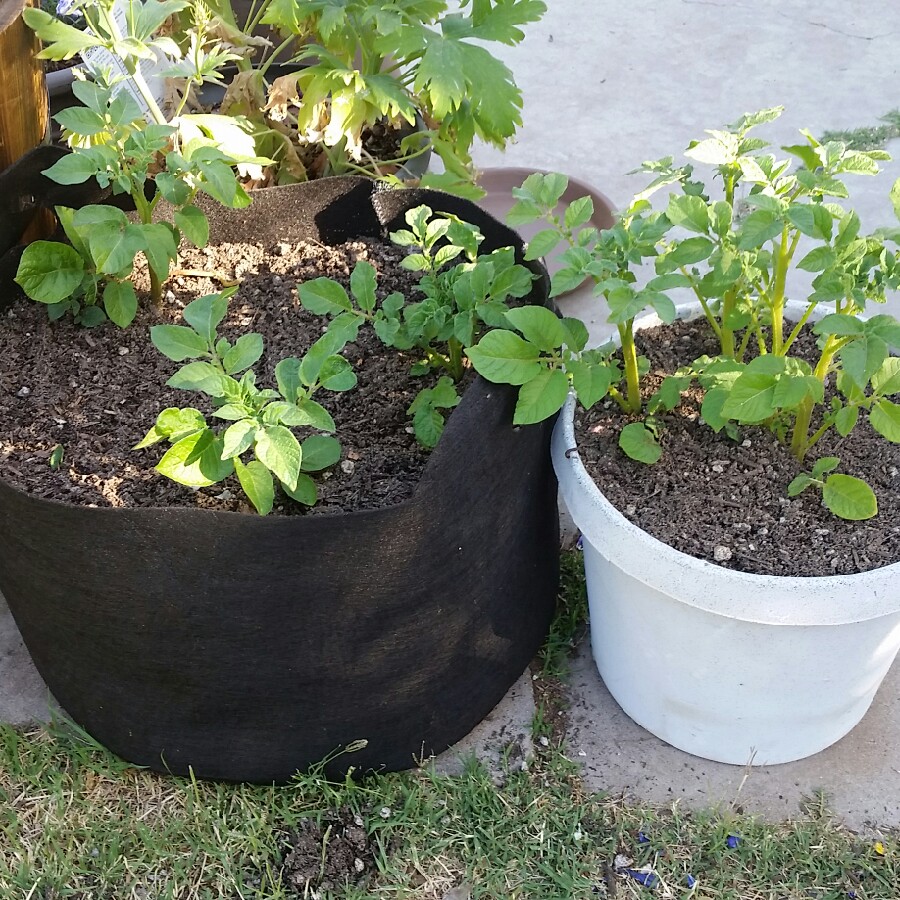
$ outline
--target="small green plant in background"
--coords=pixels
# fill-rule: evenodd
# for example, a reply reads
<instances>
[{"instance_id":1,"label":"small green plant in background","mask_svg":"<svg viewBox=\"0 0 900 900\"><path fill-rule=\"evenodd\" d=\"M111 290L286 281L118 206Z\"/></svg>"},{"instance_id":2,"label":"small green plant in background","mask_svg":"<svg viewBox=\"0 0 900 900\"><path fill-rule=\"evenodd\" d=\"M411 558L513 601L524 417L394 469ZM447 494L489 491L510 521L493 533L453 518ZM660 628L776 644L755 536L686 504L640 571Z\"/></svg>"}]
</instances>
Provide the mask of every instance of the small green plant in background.
<instances>
[{"instance_id":1,"label":"small green plant in background","mask_svg":"<svg viewBox=\"0 0 900 900\"><path fill-rule=\"evenodd\" d=\"M805 143L783 148L801 162L798 168L768 152L768 143L750 132L781 115L781 107L746 115L728 128L691 143L685 154L694 162L678 167L670 157L641 167L654 178L606 232L583 227L592 212L589 198L581 198L559 215L555 208L567 185L562 175L532 176L516 192L511 225L546 219L548 226L529 244L528 257L544 256L563 244L563 269L553 278L552 296L591 278L610 309L609 321L617 326L620 347L586 351L578 330L532 311L527 326L508 313L507 324L523 336L492 331L467 352L475 368L489 380L521 385L516 421L535 421L552 415L564 404L568 383L587 409L608 393L626 413L644 418L624 427L618 444L627 455L644 463L660 459L658 412L674 409L694 378L706 391L701 416L714 430L736 435L739 424L767 426L801 462L831 428L846 437L865 411L872 427L889 441L900 442L900 405L889 398L900 391L897 359L890 357L890 347L900 348L900 323L890 315L862 316L870 303L884 303L887 291L900 287L900 229L883 229L863 236L858 214L832 201L850 196L843 177L852 174L875 175L888 155L882 151L854 151L837 142L823 144L804 131ZM666 379L656 393L644 400L640 382L648 364L637 356L633 333L635 317L652 309L663 323L672 321L677 313L668 291L689 289L721 345L718 357L700 359ZM825 492L828 507L843 517L865 518L877 510L872 490L858 479L831 474L827 483L841 486L842 501L830 502L835 490ZM794 268L810 273L805 310L787 334L785 326L788 275ZM811 328L819 338L819 356L814 365L789 354L802 330L822 303L833 309ZM710 165L723 197L695 177L694 163ZM654 211L647 198L664 186L676 186L664 211ZM890 190L894 208L900 218L900 180ZM825 405L825 383L834 383L837 394ZM751 345L758 356L746 360Z\"/></svg>"},{"instance_id":2,"label":"small green plant in background","mask_svg":"<svg viewBox=\"0 0 900 900\"><path fill-rule=\"evenodd\" d=\"M475 226L422 205L406 212L408 228L391 234L394 244L412 250L400 264L409 271L423 273L418 288L425 298L410 303L396 291L378 303L376 299L377 278L374 267L364 260L357 263L350 277L350 293L333 279L317 278L300 285L298 292L303 307L312 313L333 316L330 328L344 329L348 323L369 324L385 345L401 350L419 350L423 356L412 368L413 375L434 370L445 373L433 388L422 389L410 407L416 437L425 448L435 446L444 428L444 411L460 402L456 386L465 374L465 351L483 330L504 324L509 298L522 298L531 291L534 276L529 269L516 263L512 247L478 255L483 237Z\"/></svg>"},{"instance_id":3,"label":"small green plant in background","mask_svg":"<svg viewBox=\"0 0 900 900\"><path fill-rule=\"evenodd\" d=\"M255 373L250 369L263 353L263 338L257 333L244 334L233 343L217 336L217 328L226 315L228 300L234 289L194 300L183 309L186 325L158 325L151 328L151 341L160 352L177 363L191 359L166 382L169 387L202 393L214 406L211 417L231 424L216 427L195 407L163 409L151 431L133 449L142 449L166 440L171 446L155 468L164 476L190 487L209 487L236 473L240 485L260 515L266 515L274 505L276 481L287 496L309 507L317 501L317 487L309 474L331 467L340 457L340 444L331 434L336 426L329 412L312 397L318 390L347 391L356 386L356 375L339 351L355 334L354 328L334 329L315 342L302 359L292 357L281 360L274 369L278 390L257 388ZM300 442L291 429L302 427L329 434L311 434ZM241 458L251 452L254 458L246 463Z\"/></svg>"}]
</instances>

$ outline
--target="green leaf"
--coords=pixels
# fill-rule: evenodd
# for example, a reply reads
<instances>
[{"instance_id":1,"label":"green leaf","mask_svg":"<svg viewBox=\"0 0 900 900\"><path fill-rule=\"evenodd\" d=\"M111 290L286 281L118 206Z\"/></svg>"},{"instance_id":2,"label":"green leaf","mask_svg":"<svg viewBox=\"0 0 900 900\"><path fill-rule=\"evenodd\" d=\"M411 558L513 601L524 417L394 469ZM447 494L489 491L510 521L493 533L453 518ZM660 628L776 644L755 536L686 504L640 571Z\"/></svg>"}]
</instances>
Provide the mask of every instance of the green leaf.
<instances>
[{"instance_id":1,"label":"green leaf","mask_svg":"<svg viewBox=\"0 0 900 900\"><path fill-rule=\"evenodd\" d=\"M298 291L301 302L304 308L315 314L332 314L352 310L352 304L346 290L339 284L330 278L320 277L300 285Z\"/></svg>"},{"instance_id":2,"label":"green leaf","mask_svg":"<svg viewBox=\"0 0 900 900\"><path fill-rule=\"evenodd\" d=\"M135 257L146 246L142 226L114 221L107 221L93 226L88 233L87 238L92 258L99 271L105 274L115 274L131 270ZM78 213L75 217L76 224L81 225Z\"/></svg>"},{"instance_id":3,"label":"green leaf","mask_svg":"<svg viewBox=\"0 0 900 900\"><path fill-rule=\"evenodd\" d=\"M874 517L878 512L877 499L870 486L858 478L840 474L833 474L826 479L823 489L823 502L830 511L841 518L853 521L865 520Z\"/></svg>"},{"instance_id":4,"label":"green leaf","mask_svg":"<svg viewBox=\"0 0 900 900\"><path fill-rule=\"evenodd\" d=\"M803 402L809 394L809 386L804 375L789 375L785 374L777 379L772 397L773 404L777 410L790 410L795 408Z\"/></svg>"},{"instance_id":5,"label":"green leaf","mask_svg":"<svg viewBox=\"0 0 900 900\"><path fill-rule=\"evenodd\" d=\"M251 419L240 419L227 428L223 434L223 441L222 456L224 460L239 456L251 447L255 438L257 427Z\"/></svg>"},{"instance_id":6,"label":"green leaf","mask_svg":"<svg viewBox=\"0 0 900 900\"><path fill-rule=\"evenodd\" d=\"M834 424L837 432L843 437L849 435L856 425L859 417L859 407L854 405L848 405L841 408L835 416Z\"/></svg>"},{"instance_id":7,"label":"green leaf","mask_svg":"<svg viewBox=\"0 0 900 900\"><path fill-rule=\"evenodd\" d=\"M90 154L74 152L63 157L43 173L54 182L66 185L81 184L98 174L98 165Z\"/></svg>"},{"instance_id":8,"label":"green leaf","mask_svg":"<svg viewBox=\"0 0 900 900\"><path fill-rule=\"evenodd\" d=\"M217 328L227 314L228 299L235 292L231 291L202 296L188 304L183 311L183 317L196 332L211 344L214 342Z\"/></svg>"},{"instance_id":9,"label":"green leaf","mask_svg":"<svg viewBox=\"0 0 900 900\"><path fill-rule=\"evenodd\" d=\"M836 255L833 249L827 246L821 246L815 248L805 255L796 265L798 269L814 272L822 271L834 265L836 261Z\"/></svg>"},{"instance_id":10,"label":"green leaf","mask_svg":"<svg viewBox=\"0 0 900 900\"><path fill-rule=\"evenodd\" d=\"M760 247L769 240L781 233L783 225L781 220L769 211L760 209L753 212L744 220L740 230L737 245L739 250L748 250Z\"/></svg>"},{"instance_id":11,"label":"green leaf","mask_svg":"<svg viewBox=\"0 0 900 900\"><path fill-rule=\"evenodd\" d=\"M207 429L207 425L204 415L194 408L167 408L160 413L155 424L146 435L144 439L131 449L136 450L151 446L167 438L172 444L189 435Z\"/></svg>"},{"instance_id":12,"label":"green leaf","mask_svg":"<svg viewBox=\"0 0 900 900\"><path fill-rule=\"evenodd\" d=\"M891 357L886 358L880 369L872 377L871 381L873 393L882 396L889 396L900 392L900 357Z\"/></svg>"},{"instance_id":13,"label":"green leaf","mask_svg":"<svg viewBox=\"0 0 900 900\"><path fill-rule=\"evenodd\" d=\"M536 260L548 255L556 248L562 239L562 235L556 229L548 228L539 232L528 242L527 251L525 257L526 260Z\"/></svg>"},{"instance_id":14,"label":"green leaf","mask_svg":"<svg viewBox=\"0 0 900 900\"><path fill-rule=\"evenodd\" d=\"M587 344L589 339L589 332L586 325L580 319L568 317L561 320L561 324L565 330L566 336L565 344L572 352L581 352Z\"/></svg>"},{"instance_id":15,"label":"green leaf","mask_svg":"<svg viewBox=\"0 0 900 900\"><path fill-rule=\"evenodd\" d=\"M276 381L279 391L284 399L292 403L297 402L298 392L303 386L300 375L301 367L301 361L295 357L289 357L282 360L276 365L275 372Z\"/></svg>"},{"instance_id":16,"label":"green leaf","mask_svg":"<svg viewBox=\"0 0 900 900\"><path fill-rule=\"evenodd\" d=\"M748 424L759 423L773 415L776 410L774 399L776 380L775 376L762 372L746 371L737 378L732 386L730 394L722 409L722 414L726 417Z\"/></svg>"},{"instance_id":17,"label":"green leaf","mask_svg":"<svg viewBox=\"0 0 900 900\"><path fill-rule=\"evenodd\" d=\"M643 423L637 422L626 425L621 431L618 443L623 452L632 459L647 464L654 464L660 459L662 452L655 436Z\"/></svg>"},{"instance_id":18,"label":"green leaf","mask_svg":"<svg viewBox=\"0 0 900 900\"><path fill-rule=\"evenodd\" d=\"M317 402L309 399L302 399L297 402L298 415L296 419L303 418L303 421L291 420L291 427L297 427L307 425L322 431L334 432L336 427L333 419L328 411Z\"/></svg>"},{"instance_id":19,"label":"green leaf","mask_svg":"<svg viewBox=\"0 0 900 900\"><path fill-rule=\"evenodd\" d=\"M658 274L665 274L681 267L697 263L706 260L711 254L715 246L708 238L702 237L686 238L676 243L673 248L660 258L657 267Z\"/></svg>"},{"instance_id":20,"label":"green leaf","mask_svg":"<svg viewBox=\"0 0 900 900\"><path fill-rule=\"evenodd\" d=\"M180 362L186 359L195 359L208 353L208 347L205 339L192 329L184 326L172 325L157 325L150 328L151 343L164 355L175 362Z\"/></svg>"},{"instance_id":21,"label":"green leaf","mask_svg":"<svg viewBox=\"0 0 900 900\"><path fill-rule=\"evenodd\" d=\"M708 389L705 394L701 407L701 416L704 422L718 434L728 422L730 418L723 413L723 407L729 396L729 388L719 386Z\"/></svg>"},{"instance_id":22,"label":"green leaf","mask_svg":"<svg viewBox=\"0 0 900 900\"><path fill-rule=\"evenodd\" d=\"M877 432L893 443L900 443L900 406L886 399L879 399L872 406L869 413L869 422Z\"/></svg>"},{"instance_id":23,"label":"green leaf","mask_svg":"<svg viewBox=\"0 0 900 900\"><path fill-rule=\"evenodd\" d=\"M567 365L567 369L572 377L573 386L579 401L585 409L589 409L606 395L612 382L612 372L609 366L603 363L599 364L594 364L580 360L571 360Z\"/></svg>"},{"instance_id":24,"label":"green leaf","mask_svg":"<svg viewBox=\"0 0 900 900\"><path fill-rule=\"evenodd\" d=\"M36 241L26 246L19 264L15 280L32 300L48 304L57 303L71 297L81 284L84 277L84 262L76 250L65 244L47 241Z\"/></svg>"},{"instance_id":25,"label":"green leaf","mask_svg":"<svg viewBox=\"0 0 900 900\"><path fill-rule=\"evenodd\" d=\"M506 314L507 321L523 335L525 339L542 350L551 351L559 348L566 342L567 336L565 328L557 315L544 307L526 306L509 310Z\"/></svg>"},{"instance_id":26,"label":"green leaf","mask_svg":"<svg viewBox=\"0 0 900 900\"><path fill-rule=\"evenodd\" d=\"M221 361L227 374L232 375L248 368L258 361L263 352L263 337L257 333L249 333L241 336L224 355Z\"/></svg>"},{"instance_id":27,"label":"green leaf","mask_svg":"<svg viewBox=\"0 0 900 900\"><path fill-rule=\"evenodd\" d=\"M376 270L372 264L364 260L360 260L355 266L351 274L350 281L351 290L360 308L369 313L376 307L376 289L377 285Z\"/></svg>"},{"instance_id":28,"label":"green leaf","mask_svg":"<svg viewBox=\"0 0 900 900\"><path fill-rule=\"evenodd\" d=\"M424 403L415 410L413 417L413 428L417 441L425 448L432 449L436 446L444 430L445 420L443 414L432 405L428 403Z\"/></svg>"},{"instance_id":29,"label":"green leaf","mask_svg":"<svg viewBox=\"0 0 900 900\"><path fill-rule=\"evenodd\" d=\"M825 316L814 325L813 330L815 334L833 334L839 336L850 336L864 333L865 327L862 321L849 315L833 313Z\"/></svg>"},{"instance_id":30,"label":"green leaf","mask_svg":"<svg viewBox=\"0 0 900 900\"><path fill-rule=\"evenodd\" d=\"M515 334L504 330L496 330L487 333L475 346L467 349L466 353L477 372L489 381L495 382L521 385L536 377L541 371L540 352L538 348Z\"/></svg>"},{"instance_id":31,"label":"green leaf","mask_svg":"<svg viewBox=\"0 0 900 900\"><path fill-rule=\"evenodd\" d=\"M104 116L83 107L75 106L60 110L53 117L64 129L75 134L85 136L93 136L107 129L107 123Z\"/></svg>"},{"instance_id":32,"label":"green leaf","mask_svg":"<svg viewBox=\"0 0 900 900\"><path fill-rule=\"evenodd\" d=\"M100 325L107 321L106 313L98 306L94 305L90 305L81 309L76 316L76 321L83 326L89 328L95 327Z\"/></svg>"},{"instance_id":33,"label":"green leaf","mask_svg":"<svg viewBox=\"0 0 900 900\"><path fill-rule=\"evenodd\" d=\"M881 368L888 355L888 345L883 339L873 334L862 334L841 349L840 355L844 373L860 387L864 388L869 381Z\"/></svg>"},{"instance_id":34,"label":"green leaf","mask_svg":"<svg viewBox=\"0 0 900 900\"><path fill-rule=\"evenodd\" d=\"M140 226L144 242L143 250L149 265L160 281L165 281L169 274L171 262L177 259L178 250L175 236L169 224L163 222L146 224Z\"/></svg>"},{"instance_id":35,"label":"green leaf","mask_svg":"<svg viewBox=\"0 0 900 900\"><path fill-rule=\"evenodd\" d=\"M349 361L337 354L333 354L325 359L318 373L319 384L327 390L338 392L349 391L357 385L357 377Z\"/></svg>"},{"instance_id":36,"label":"green leaf","mask_svg":"<svg viewBox=\"0 0 900 900\"><path fill-rule=\"evenodd\" d=\"M670 194L666 216L673 225L681 226L704 235L708 233L710 222L709 211L706 203L702 198L695 196Z\"/></svg>"},{"instance_id":37,"label":"green leaf","mask_svg":"<svg viewBox=\"0 0 900 900\"><path fill-rule=\"evenodd\" d=\"M816 461L812 468L811 474L814 479L819 479L826 473L834 471L838 466L840 462L839 457L827 456L821 458Z\"/></svg>"},{"instance_id":38,"label":"green leaf","mask_svg":"<svg viewBox=\"0 0 900 900\"><path fill-rule=\"evenodd\" d=\"M110 320L121 328L127 327L134 319L137 311L138 301L133 285L127 281L111 281L106 286L103 293L103 303L105 311Z\"/></svg>"},{"instance_id":39,"label":"green leaf","mask_svg":"<svg viewBox=\"0 0 900 900\"><path fill-rule=\"evenodd\" d=\"M255 452L258 459L286 486L293 489L296 485L301 466L302 452L301 447L297 439L289 429L281 425L267 425L257 432Z\"/></svg>"},{"instance_id":40,"label":"green leaf","mask_svg":"<svg viewBox=\"0 0 900 900\"><path fill-rule=\"evenodd\" d=\"M310 472L320 471L333 465L340 459L341 451L341 446L337 438L325 435L311 435L301 443L302 455L301 467L303 471Z\"/></svg>"},{"instance_id":41,"label":"green leaf","mask_svg":"<svg viewBox=\"0 0 900 900\"><path fill-rule=\"evenodd\" d=\"M155 468L161 474L178 483L191 487L206 487L221 481L233 472L233 464L231 460L221 460L221 440L216 439L209 441L210 431L204 430L190 435L176 442L165 454ZM203 444L207 445L193 462L187 462Z\"/></svg>"},{"instance_id":42,"label":"green leaf","mask_svg":"<svg viewBox=\"0 0 900 900\"><path fill-rule=\"evenodd\" d=\"M239 459L235 458L234 463L235 472L243 490L259 514L263 516L270 512L274 503L274 484L272 475L265 465L258 460L254 460L245 465Z\"/></svg>"},{"instance_id":43,"label":"green leaf","mask_svg":"<svg viewBox=\"0 0 900 900\"><path fill-rule=\"evenodd\" d=\"M535 424L549 418L561 409L567 398L569 386L567 376L558 369L542 369L536 376L523 384L520 388L514 414L514 424L519 425Z\"/></svg>"},{"instance_id":44,"label":"green leaf","mask_svg":"<svg viewBox=\"0 0 900 900\"><path fill-rule=\"evenodd\" d=\"M797 496L813 483L813 479L807 473L801 473L794 478L789 484L787 488L787 493L789 497L793 497Z\"/></svg>"},{"instance_id":45,"label":"green leaf","mask_svg":"<svg viewBox=\"0 0 900 900\"><path fill-rule=\"evenodd\" d=\"M205 247L209 239L209 224L206 215L196 206L189 205L174 211L174 223L186 239L199 248Z\"/></svg>"},{"instance_id":46,"label":"green leaf","mask_svg":"<svg viewBox=\"0 0 900 900\"><path fill-rule=\"evenodd\" d=\"M506 223L514 228L525 224L529 224L541 218L543 214L537 203L532 200L522 199L515 203L506 216Z\"/></svg>"},{"instance_id":47,"label":"green leaf","mask_svg":"<svg viewBox=\"0 0 900 900\"><path fill-rule=\"evenodd\" d=\"M594 205L591 197L586 196L574 200L566 209L564 215L564 224L568 229L573 230L582 226L590 221L594 213Z\"/></svg>"},{"instance_id":48,"label":"green leaf","mask_svg":"<svg viewBox=\"0 0 900 900\"><path fill-rule=\"evenodd\" d=\"M889 195L896 217L900 220L900 177L894 182Z\"/></svg>"},{"instance_id":49,"label":"green leaf","mask_svg":"<svg viewBox=\"0 0 900 900\"><path fill-rule=\"evenodd\" d=\"M317 490L315 482L306 474L302 473L298 475L296 486L292 488L282 482L281 487L287 495L296 501L308 506L313 506L317 499Z\"/></svg>"},{"instance_id":50,"label":"green leaf","mask_svg":"<svg viewBox=\"0 0 900 900\"><path fill-rule=\"evenodd\" d=\"M828 241L831 236L833 219L830 212L820 204L794 204L789 207L787 213L788 220L803 234L813 238Z\"/></svg>"},{"instance_id":51,"label":"green leaf","mask_svg":"<svg viewBox=\"0 0 900 900\"><path fill-rule=\"evenodd\" d=\"M199 391L213 397L223 397L226 390L226 377L211 363L196 361L182 367L165 383L170 387L183 390Z\"/></svg>"}]
</instances>

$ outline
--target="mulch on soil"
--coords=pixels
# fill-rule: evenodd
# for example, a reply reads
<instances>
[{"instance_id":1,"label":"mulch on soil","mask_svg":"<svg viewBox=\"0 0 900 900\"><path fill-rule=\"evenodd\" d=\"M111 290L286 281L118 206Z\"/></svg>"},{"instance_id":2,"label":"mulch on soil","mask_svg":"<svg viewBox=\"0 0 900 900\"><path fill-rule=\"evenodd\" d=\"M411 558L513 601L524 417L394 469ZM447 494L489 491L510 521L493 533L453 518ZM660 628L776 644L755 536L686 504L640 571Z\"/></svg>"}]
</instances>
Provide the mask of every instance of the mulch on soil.
<instances>
[{"instance_id":1,"label":"mulch on soil","mask_svg":"<svg viewBox=\"0 0 900 900\"><path fill-rule=\"evenodd\" d=\"M367 258L379 272L379 299L397 289L414 300L417 277L398 266L404 252L395 247L367 239L332 247L306 242L265 247L251 243L184 252L179 262L182 269L216 273L220 278L177 275L169 280L162 313L152 312L145 297L135 322L123 331L110 323L88 330L67 320L51 323L42 304L20 301L4 314L0 331L0 476L36 496L83 505L123 507L188 507L253 512L234 476L209 488L194 490L177 484L152 471L168 444L132 451L166 406L193 406L208 415L213 406L203 395L166 388L165 381L182 365L166 359L150 344L149 327L161 323L182 324L181 309L196 297L222 289L221 278L242 280L218 333L232 340L252 330L263 334L266 352L255 366L259 385L275 387L274 367L283 357L301 356L326 328L327 319L304 312L296 295L296 284L324 274L347 284L355 261ZM357 389L338 394L321 391L315 397L333 414L344 453L338 465L316 477L321 501L311 511L283 496L276 499L275 514L322 513L382 507L398 503L412 496L429 456L416 442L406 410L420 389L434 384L438 376L409 377L409 368L418 356L384 347L370 329L362 328L358 341L344 349L360 380ZM54 470L48 462L57 444L63 448L63 464ZM294 431L302 441L307 429Z\"/></svg>"},{"instance_id":2,"label":"mulch on soil","mask_svg":"<svg viewBox=\"0 0 900 900\"><path fill-rule=\"evenodd\" d=\"M605 496L627 518L659 540L695 557L743 572L792 576L820 576L861 572L900 562L900 445L889 443L869 426L864 413L858 426L844 439L831 430L800 465L766 428L742 426L738 442L705 426L699 417L702 393L699 388L683 396L681 405L670 413L660 414L662 459L651 467L628 458L618 447L619 432L631 420L611 401L602 402L589 411L576 411L576 432L581 460ZM787 497L787 485L821 456L838 456L841 462L838 471L865 479L877 494L879 514L863 522L848 522L833 515L821 504L821 493L812 488L795 498ZM705 354L718 355L718 344L705 319L642 330L635 336L639 351L650 360L650 375L646 380L645 399L654 393L665 375ZM798 343L798 354L817 359L815 336L807 332Z\"/></svg>"}]
</instances>

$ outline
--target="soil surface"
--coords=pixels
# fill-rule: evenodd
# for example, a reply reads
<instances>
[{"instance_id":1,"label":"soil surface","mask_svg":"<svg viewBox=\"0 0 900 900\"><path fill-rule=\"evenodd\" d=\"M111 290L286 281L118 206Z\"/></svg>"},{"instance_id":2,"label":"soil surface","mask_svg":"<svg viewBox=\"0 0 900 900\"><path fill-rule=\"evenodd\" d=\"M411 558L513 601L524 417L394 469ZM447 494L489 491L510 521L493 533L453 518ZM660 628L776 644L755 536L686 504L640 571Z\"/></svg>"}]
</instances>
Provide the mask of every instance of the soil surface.
<instances>
[{"instance_id":1,"label":"soil surface","mask_svg":"<svg viewBox=\"0 0 900 900\"><path fill-rule=\"evenodd\" d=\"M792 576L818 576L864 572L900 561L900 445L890 443L871 429L863 414L857 427L843 439L831 429L801 464L765 428L742 426L738 441L714 432L700 421L701 389L684 394L677 410L660 415L662 458L652 467L630 459L618 447L618 434L630 420L610 400L576 413L576 434L581 460L603 493L629 520L663 542L690 555L728 568L753 573ZM811 487L796 498L787 498L787 485L822 456L840 457L839 472L865 479L876 493L880 512L875 518L860 522L844 521L822 506L821 493ZM665 375L705 354L718 355L718 343L704 319L643 330L635 336L639 352L651 360L645 398L655 391ZM807 333L799 339L797 354L817 359L814 335Z\"/></svg>"},{"instance_id":2,"label":"soil surface","mask_svg":"<svg viewBox=\"0 0 900 900\"><path fill-rule=\"evenodd\" d=\"M319 823L311 819L302 819L299 829L290 835L282 871L282 881L287 888L301 897L319 896L319 892L337 891L349 884L360 884L375 870L374 846L365 829L363 819L344 807L329 814Z\"/></svg>"},{"instance_id":3,"label":"soil surface","mask_svg":"<svg viewBox=\"0 0 900 900\"><path fill-rule=\"evenodd\" d=\"M152 312L145 297L134 324L123 330L110 323L89 330L67 319L51 324L42 304L20 301L4 314L0 336L0 476L37 496L83 505L123 507L192 507L253 512L234 476L209 488L194 490L175 483L153 471L168 443L132 452L164 408L194 406L208 416L214 407L204 395L167 388L164 383L182 365L163 357L149 341L149 327L159 323L183 324L181 309L196 297L222 289L221 279L174 274L167 285L163 312ZM344 393L317 392L316 399L332 412L343 451L339 464L316 476L321 501L310 510L284 496L276 497L275 514L323 513L390 506L411 497L430 455L415 440L406 410L420 389L434 384L438 376L411 377L408 370L418 356L384 347L369 328L361 328L359 340L343 350L358 374L358 388ZM301 357L325 328L327 319L304 312L297 298L295 284L325 274L347 283L355 261L368 258L379 272L379 299L395 289L415 298L417 277L398 267L404 253L394 246L361 239L335 248L306 242L265 247L256 244L224 245L184 253L178 262L182 270L213 272L222 279L242 281L218 333L232 341L251 330L263 334L266 351L254 367L260 387L275 387L274 367L287 356ZM48 462L57 444L63 448L63 463L55 470ZM293 429L301 441L310 431Z\"/></svg>"}]
</instances>

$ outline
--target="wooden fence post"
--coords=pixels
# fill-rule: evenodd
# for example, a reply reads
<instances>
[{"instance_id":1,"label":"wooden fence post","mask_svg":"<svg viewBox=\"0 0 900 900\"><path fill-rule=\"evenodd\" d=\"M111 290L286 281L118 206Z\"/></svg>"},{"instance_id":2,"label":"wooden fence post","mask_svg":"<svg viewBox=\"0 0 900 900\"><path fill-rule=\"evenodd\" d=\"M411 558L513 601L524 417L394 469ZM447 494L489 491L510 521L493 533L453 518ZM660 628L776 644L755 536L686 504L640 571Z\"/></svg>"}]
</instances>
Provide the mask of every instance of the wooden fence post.
<instances>
[{"instance_id":1,"label":"wooden fence post","mask_svg":"<svg viewBox=\"0 0 900 900\"><path fill-rule=\"evenodd\" d=\"M43 61L34 57L40 49L40 42L21 17L22 10L29 5L37 6L40 0L0 0L0 171L4 170L27 152L43 142L48 129L48 98L44 80ZM51 217L38 214L27 236L33 238L40 236L34 230L47 234Z\"/></svg>"}]
</instances>

